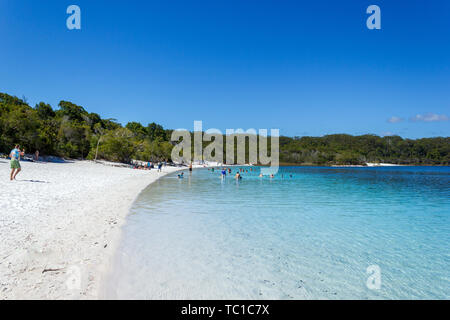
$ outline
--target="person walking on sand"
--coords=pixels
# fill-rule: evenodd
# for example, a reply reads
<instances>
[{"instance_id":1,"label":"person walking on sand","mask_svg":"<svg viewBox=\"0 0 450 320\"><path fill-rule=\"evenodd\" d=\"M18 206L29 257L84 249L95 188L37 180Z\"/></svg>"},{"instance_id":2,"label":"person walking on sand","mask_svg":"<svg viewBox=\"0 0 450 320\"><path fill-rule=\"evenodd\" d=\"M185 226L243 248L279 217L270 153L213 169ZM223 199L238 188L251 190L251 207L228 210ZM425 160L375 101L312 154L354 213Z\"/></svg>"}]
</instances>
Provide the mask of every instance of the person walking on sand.
<instances>
[{"instance_id":1,"label":"person walking on sand","mask_svg":"<svg viewBox=\"0 0 450 320\"><path fill-rule=\"evenodd\" d=\"M10 152L11 163L10 161L11 170L10 179L11 181L15 179L17 175L21 170L20 161L19 163L20 157L24 155L25 150L21 151L19 145L14 146L16 147Z\"/></svg>"}]
</instances>

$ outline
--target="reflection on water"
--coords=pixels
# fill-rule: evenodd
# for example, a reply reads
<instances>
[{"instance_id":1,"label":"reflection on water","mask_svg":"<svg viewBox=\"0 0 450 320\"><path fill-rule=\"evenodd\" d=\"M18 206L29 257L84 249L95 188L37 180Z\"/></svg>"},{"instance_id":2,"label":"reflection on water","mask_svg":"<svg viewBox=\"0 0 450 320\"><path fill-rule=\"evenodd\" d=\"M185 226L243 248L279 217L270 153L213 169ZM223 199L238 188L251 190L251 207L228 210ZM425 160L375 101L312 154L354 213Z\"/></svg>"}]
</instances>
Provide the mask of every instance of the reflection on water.
<instances>
[{"instance_id":1,"label":"reflection on water","mask_svg":"<svg viewBox=\"0 0 450 320\"><path fill-rule=\"evenodd\" d=\"M123 238L115 260L114 269L105 291L106 298L193 299L373 299L450 298L450 251L448 245L450 238L450 167L325 168L319 167L284 167L274 179L258 177L260 168L245 167L240 183L230 176L222 180L218 171L196 170L191 175L186 171L184 179L178 179L176 174L164 178L149 187L140 195L124 228ZM368 290L366 268L371 265L378 265L381 270L381 289ZM238 169L233 167L233 176Z\"/></svg>"}]
</instances>

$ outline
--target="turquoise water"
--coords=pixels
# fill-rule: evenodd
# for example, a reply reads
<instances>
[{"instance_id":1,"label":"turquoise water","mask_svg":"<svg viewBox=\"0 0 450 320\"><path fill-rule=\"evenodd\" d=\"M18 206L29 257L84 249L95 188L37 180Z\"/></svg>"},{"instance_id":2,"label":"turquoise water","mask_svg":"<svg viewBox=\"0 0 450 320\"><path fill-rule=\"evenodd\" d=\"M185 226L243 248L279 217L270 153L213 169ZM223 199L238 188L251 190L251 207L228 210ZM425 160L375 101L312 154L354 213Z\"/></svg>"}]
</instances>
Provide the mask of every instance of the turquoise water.
<instances>
[{"instance_id":1,"label":"turquoise water","mask_svg":"<svg viewBox=\"0 0 450 320\"><path fill-rule=\"evenodd\" d=\"M243 174L243 179L237 183L231 176L220 180L218 170L214 173L206 169L194 170L191 176L187 171L184 179L178 179L176 174L165 177L147 188L138 198L123 230L123 235L106 292L106 298L176 299L450 299L450 167L325 168L321 167L284 167L274 179L258 177L259 167ZM381 285L379 289L369 289L366 284L369 275L365 269L376 264L380 269Z\"/></svg>"}]
</instances>

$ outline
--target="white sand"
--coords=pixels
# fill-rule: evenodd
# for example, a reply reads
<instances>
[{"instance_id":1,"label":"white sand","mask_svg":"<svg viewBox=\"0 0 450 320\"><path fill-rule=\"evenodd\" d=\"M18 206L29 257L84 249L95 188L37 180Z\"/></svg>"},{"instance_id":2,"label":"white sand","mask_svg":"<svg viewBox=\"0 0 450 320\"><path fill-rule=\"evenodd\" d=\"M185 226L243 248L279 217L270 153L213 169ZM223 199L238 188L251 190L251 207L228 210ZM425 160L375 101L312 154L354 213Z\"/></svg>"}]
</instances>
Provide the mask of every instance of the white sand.
<instances>
[{"instance_id":1,"label":"white sand","mask_svg":"<svg viewBox=\"0 0 450 320\"><path fill-rule=\"evenodd\" d=\"M112 167L85 161L58 164L21 162L23 171L17 176L18 181L9 181L9 161L0 159L0 299L96 299L98 295L101 281L108 267L120 236L120 228L123 223L131 205L141 190L160 177L178 169L171 167L163 167L163 173L157 173L156 169L151 171Z\"/></svg>"},{"instance_id":2,"label":"white sand","mask_svg":"<svg viewBox=\"0 0 450 320\"><path fill-rule=\"evenodd\" d=\"M366 162L367 166L372 167L379 167L377 166L384 167L399 166L403 166L398 164L384 163L367 163Z\"/></svg>"}]
</instances>

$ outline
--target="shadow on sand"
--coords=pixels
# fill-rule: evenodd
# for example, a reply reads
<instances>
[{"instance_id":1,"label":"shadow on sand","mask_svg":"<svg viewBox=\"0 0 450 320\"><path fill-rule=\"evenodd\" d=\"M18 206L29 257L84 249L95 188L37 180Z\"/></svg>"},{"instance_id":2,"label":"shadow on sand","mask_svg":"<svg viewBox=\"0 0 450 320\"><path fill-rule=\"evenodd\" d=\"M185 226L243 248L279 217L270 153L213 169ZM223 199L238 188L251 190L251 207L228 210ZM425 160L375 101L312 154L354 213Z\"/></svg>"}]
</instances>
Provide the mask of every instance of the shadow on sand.
<instances>
[{"instance_id":1,"label":"shadow on sand","mask_svg":"<svg viewBox=\"0 0 450 320\"><path fill-rule=\"evenodd\" d=\"M46 181L34 180L20 180L16 179L17 181L24 182L40 183L50 183Z\"/></svg>"}]
</instances>

